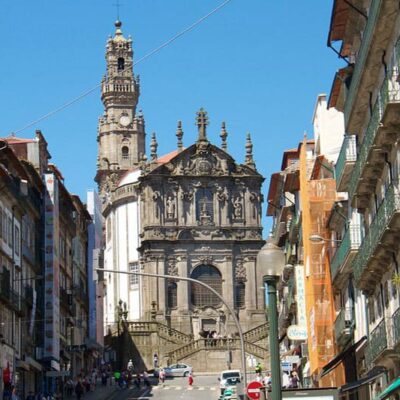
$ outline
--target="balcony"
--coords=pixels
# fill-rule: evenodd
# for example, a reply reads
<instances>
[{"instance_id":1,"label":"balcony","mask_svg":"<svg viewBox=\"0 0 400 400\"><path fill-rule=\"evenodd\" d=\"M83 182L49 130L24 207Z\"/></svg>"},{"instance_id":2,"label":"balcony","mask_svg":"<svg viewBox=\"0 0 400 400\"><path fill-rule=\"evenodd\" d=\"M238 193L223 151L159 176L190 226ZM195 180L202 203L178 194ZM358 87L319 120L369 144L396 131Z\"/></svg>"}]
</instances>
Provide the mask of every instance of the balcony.
<instances>
[{"instance_id":1,"label":"balcony","mask_svg":"<svg viewBox=\"0 0 400 400\"><path fill-rule=\"evenodd\" d=\"M298 239L300 229L301 221L301 217L297 216L299 215L294 215L290 223L288 237L290 243L296 243L296 242Z\"/></svg>"},{"instance_id":2,"label":"balcony","mask_svg":"<svg viewBox=\"0 0 400 400\"><path fill-rule=\"evenodd\" d=\"M361 243L361 230L360 225L350 224L332 259L330 265L332 283L338 275L340 270L344 278L349 271L349 267L355 256L358 250Z\"/></svg>"},{"instance_id":3,"label":"balcony","mask_svg":"<svg viewBox=\"0 0 400 400\"><path fill-rule=\"evenodd\" d=\"M392 320L393 332L393 336L394 346L398 346L400 343L400 308L398 308L393 315Z\"/></svg>"},{"instance_id":4,"label":"balcony","mask_svg":"<svg viewBox=\"0 0 400 400\"><path fill-rule=\"evenodd\" d=\"M350 178L351 172L356 161L357 157L356 135L346 135L344 138L338 159L335 168L336 186L338 192L342 192L347 190L347 186Z\"/></svg>"},{"instance_id":5,"label":"balcony","mask_svg":"<svg viewBox=\"0 0 400 400\"><path fill-rule=\"evenodd\" d=\"M372 363L387 349L388 345L386 330L386 324L384 318L378 325L370 334L365 352L365 358L367 367L372 367Z\"/></svg>"},{"instance_id":6,"label":"balcony","mask_svg":"<svg viewBox=\"0 0 400 400\"><path fill-rule=\"evenodd\" d=\"M348 341L352 339L353 335L354 327L354 317L352 308L342 308L337 316L334 324L334 328L336 343L341 346L344 346Z\"/></svg>"},{"instance_id":7,"label":"balcony","mask_svg":"<svg viewBox=\"0 0 400 400\"><path fill-rule=\"evenodd\" d=\"M399 110L400 112L400 86L397 80L399 76L397 65L389 71L387 76L383 82L372 112L359 152L348 186L349 198L355 206L354 198L357 194L357 208L364 208L367 206L368 196L364 196L371 191L371 186L375 186L377 180L381 175L385 163L384 158L379 150L383 147L392 146L395 141L394 139L398 134L394 127L400 123ZM395 47L400 51L400 44Z\"/></svg>"},{"instance_id":8,"label":"balcony","mask_svg":"<svg viewBox=\"0 0 400 400\"><path fill-rule=\"evenodd\" d=\"M387 250L388 248L396 252L400 244L396 235L400 227L400 195L398 189L391 183L383 200L370 226L367 234L363 239L358 252L354 259L352 266L356 285L362 290L369 292L373 291L377 283L381 278L387 267L389 261L391 260L392 252Z\"/></svg>"},{"instance_id":9,"label":"balcony","mask_svg":"<svg viewBox=\"0 0 400 400\"><path fill-rule=\"evenodd\" d=\"M0 274L0 298L6 303L8 307L19 313L23 312L22 311L21 296L14 290L12 288L9 279L9 275L5 276L2 274Z\"/></svg>"}]
</instances>

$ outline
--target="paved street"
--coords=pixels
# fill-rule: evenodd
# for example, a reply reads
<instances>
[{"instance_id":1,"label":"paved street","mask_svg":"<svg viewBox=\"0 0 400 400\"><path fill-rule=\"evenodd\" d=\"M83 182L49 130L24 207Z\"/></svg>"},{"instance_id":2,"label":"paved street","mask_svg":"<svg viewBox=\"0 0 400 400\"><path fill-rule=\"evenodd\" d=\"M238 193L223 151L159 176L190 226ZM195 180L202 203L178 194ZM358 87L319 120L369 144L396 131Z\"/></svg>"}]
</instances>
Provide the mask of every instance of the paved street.
<instances>
[{"instance_id":1,"label":"paved street","mask_svg":"<svg viewBox=\"0 0 400 400\"><path fill-rule=\"evenodd\" d=\"M130 389L124 390L113 396L111 400L179 400L183 399L198 400L211 400L218 399L219 395L219 387L217 377L216 375L212 376L195 376L194 384L193 387L189 387L187 383L187 378L177 378L167 379L164 385L155 384L149 389L143 389L139 392L135 389ZM238 391L242 391L240 387Z\"/></svg>"}]
</instances>

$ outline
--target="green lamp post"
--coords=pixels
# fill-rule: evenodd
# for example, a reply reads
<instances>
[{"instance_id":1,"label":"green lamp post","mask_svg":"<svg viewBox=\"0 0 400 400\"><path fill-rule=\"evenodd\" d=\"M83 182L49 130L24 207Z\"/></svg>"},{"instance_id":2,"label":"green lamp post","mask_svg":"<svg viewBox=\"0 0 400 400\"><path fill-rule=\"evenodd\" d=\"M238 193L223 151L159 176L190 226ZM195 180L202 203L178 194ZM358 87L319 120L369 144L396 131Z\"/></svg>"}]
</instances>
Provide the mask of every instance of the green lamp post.
<instances>
[{"instance_id":1,"label":"green lamp post","mask_svg":"<svg viewBox=\"0 0 400 400\"><path fill-rule=\"evenodd\" d=\"M275 245L270 238L257 255L257 264L265 274L263 280L268 297L268 307L269 333L270 355L271 372L272 394L272 400L282 400L281 383L281 372L279 348L278 331L277 298L277 283L283 271L285 263L285 258L282 249Z\"/></svg>"}]
</instances>

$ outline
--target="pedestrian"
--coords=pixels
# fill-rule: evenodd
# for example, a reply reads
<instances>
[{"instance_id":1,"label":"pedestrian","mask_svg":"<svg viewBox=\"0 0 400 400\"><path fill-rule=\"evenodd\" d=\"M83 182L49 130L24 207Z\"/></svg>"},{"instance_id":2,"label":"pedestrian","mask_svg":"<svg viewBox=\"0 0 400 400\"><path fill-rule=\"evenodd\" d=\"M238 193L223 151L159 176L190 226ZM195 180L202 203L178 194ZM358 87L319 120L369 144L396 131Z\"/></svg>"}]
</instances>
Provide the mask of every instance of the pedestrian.
<instances>
[{"instance_id":1,"label":"pedestrian","mask_svg":"<svg viewBox=\"0 0 400 400\"><path fill-rule=\"evenodd\" d=\"M269 391L271 388L271 373L269 372L267 372L262 381L264 387L266 387Z\"/></svg>"},{"instance_id":2,"label":"pedestrian","mask_svg":"<svg viewBox=\"0 0 400 400\"><path fill-rule=\"evenodd\" d=\"M35 400L35 397L33 392L31 391L29 391L28 396L27 395L26 400Z\"/></svg>"},{"instance_id":3,"label":"pedestrian","mask_svg":"<svg viewBox=\"0 0 400 400\"><path fill-rule=\"evenodd\" d=\"M162 367L159 373L159 379L160 383L164 384L165 380L165 372L163 368Z\"/></svg>"},{"instance_id":4,"label":"pedestrian","mask_svg":"<svg viewBox=\"0 0 400 400\"><path fill-rule=\"evenodd\" d=\"M143 378L144 384L146 387L150 387L149 375L147 371L145 371L147 370L143 371Z\"/></svg>"},{"instance_id":5,"label":"pedestrian","mask_svg":"<svg viewBox=\"0 0 400 400\"><path fill-rule=\"evenodd\" d=\"M129 359L127 366L127 370L130 372L133 372L134 368L134 366L132 360L133 359Z\"/></svg>"},{"instance_id":6,"label":"pedestrian","mask_svg":"<svg viewBox=\"0 0 400 400\"><path fill-rule=\"evenodd\" d=\"M157 353L154 353L153 358L153 364L154 368L157 368L158 366L158 357Z\"/></svg>"},{"instance_id":7,"label":"pedestrian","mask_svg":"<svg viewBox=\"0 0 400 400\"><path fill-rule=\"evenodd\" d=\"M77 400L81 400L82 396L84 392L84 389L82 384L80 380L79 379L75 387L75 392L77 399Z\"/></svg>"},{"instance_id":8,"label":"pedestrian","mask_svg":"<svg viewBox=\"0 0 400 400\"><path fill-rule=\"evenodd\" d=\"M282 376L282 388L288 388L290 384L290 381L289 376L287 371L283 371Z\"/></svg>"},{"instance_id":9,"label":"pedestrian","mask_svg":"<svg viewBox=\"0 0 400 400\"><path fill-rule=\"evenodd\" d=\"M191 386L193 385L193 377L192 373L189 373L188 380L188 385Z\"/></svg>"},{"instance_id":10,"label":"pedestrian","mask_svg":"<svg viewBox=\"0 0 400 400\"><path fill-rule=\"evenodd\" d=\"M255 368L255 373L257 374L261 374L262 372L262 367L260 362L258 362Z\"/></svg>"},{"instance_id":11,"label":"pedestrian","mask_svg":"<svg viewBox=\"0 0 400 400\"><path fill-rule=\"evenodd\" d=\"M299 388L299 379L298 375L296 371L291 371L290 376L289 383L289 387L292 388Z\"/></svg>"},{"instance_id":12,"label":"pedestrian","mask_svg":"<svg viewBox=\"0 0 400 400\"><path fill-rule=\"evenodd\" d=\"M137 373L136 375L135 384L138 389L140 389L141 385L141 377L140 373Z\"/></svg>"},{"instance_id":13,"label":"pedestrian","mask_svg":"<svg viewBox=\"0 0 400 400\"><path fill-rule=\"evenodd\" d=\"M11 400L20 400L20 398L17 393L17 389L15 387L12 389L11 396Z\"/></svg>"},{"instance_id":14,"label":"pedestrian","mask_svg":"<svg viewBox=\"0 0 400 400\"><path fill-rule=\"evenodd\" d=\"M114 377L116 385L119 386L120 386L120 382L121 374L119 371L115 371L114 373Z\"/></svg>"}]
</instances>

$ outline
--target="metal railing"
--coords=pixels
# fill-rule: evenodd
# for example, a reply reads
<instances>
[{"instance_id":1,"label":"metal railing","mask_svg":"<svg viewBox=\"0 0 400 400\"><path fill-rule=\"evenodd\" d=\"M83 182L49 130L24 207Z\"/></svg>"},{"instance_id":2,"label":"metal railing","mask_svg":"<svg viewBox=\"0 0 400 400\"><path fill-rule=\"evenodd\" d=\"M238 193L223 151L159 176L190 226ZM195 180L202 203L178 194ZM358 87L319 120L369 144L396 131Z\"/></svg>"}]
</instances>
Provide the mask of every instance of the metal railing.
<instances>
[{"instance_id":1,"label":"metal railing","mask_svg":"<svg viewBox=\"0 0 400 400\"><path fill-rule=\"evenodd\" d=\"M398 75L398 66L394 66L389 71L383 82L373 108L372 114L367 126L365 133L349 183L348 188L349 198L352 199L356 191L358 183L368 159L368 157L376 137L380 124L381 119L388 103L400 101L400 86L397 81ZM400 44L398 43L395 48L399 51Z\"/></svg>"},{"instance_id":2,"label":"metal railing","mask_svg":"<svg viewBox=\"0 0 400 400\"><path fill-rule=\"evenodd\" d=\"M398 308L393 315L392 318L393 336L394 346L398 346L396 345L400 344L400 308Z\"/></svg>"},{"instance_id":3,"label":"metal railing","mask_svg":"<svg viewBox=\"0 0 400 400\"><path fill-rule=\"evenodd\" d=\"M361 243L361 229L360 225L356 224L350 224L342 240L339 244L337 249L332 258L330 265L331 277L332 281L334 280L337 274L347 257L350 252L354 250L358 250Z\"/></svg>"},{"instance_id":4,"label":"metal railing","mask_svg":"<svg viewBox=\"0 0 400 400\"><path fill-rule=\"evenodd\" d=\"M339 155L338 159L336 163L335 168L336 186L339 191L340 184L342 180L345 168L348 163L352 163L356 162L357 156L357 152L356 135L346 135L344 138Z\"/></svg>"},{"instance_id":5,"label":"metal railing","mask_svg":"<svg viewBox=\"0 0 400 400\"><path fill-rule=\"evenodd\" d=\"M353 108L354 101L357 96L361 78L365 65L368 53L370 50L371 46L370 46L382 1L383 0L372 0L369 10L367 23L364 30L361 44L359 49L350 87L346 99L344 111L344 116L346 127L348 122L350 114Z\"/></svg>"},{"instance_id":6,"label":"metal railing","mask_svg":"<svg viewBox=\"0 0 400 400\"><path fill-rule=\"evenodd\" d=\"M340 343L342 338L345 336L350 336L352 333L354 325L353 314L353 308L349 307L341 309L335 320L334 325L335 338L337 343Z\"/></svg>"},{"instance_id":7,"label":"metal railing","mask_svg":"<svg viewBox=\"0 0 400 400\"><path fill-rule=\"evenodd\" d=\"M366 366L370 366L377 357L386 349L388 345L386 329L386 324L384 319L377 325L377 326L370 334L369 338L365 352Z\"/></svg>"},{"instance_id":8,"label":"metal railing","mask_svg":"<svg viewBox=\"0 0 400 400\"><path fill-rule=\"evenodd\" d=\"M352 265L355 279L357 283L360 281L364 269L375 250L383 233L385 232L391 219L396 212L400 211L400 196L396 187L391 183L379 208L371 224L370 224L368 232L362 241L361 245Z\"/></svg>"}]
</instances>

